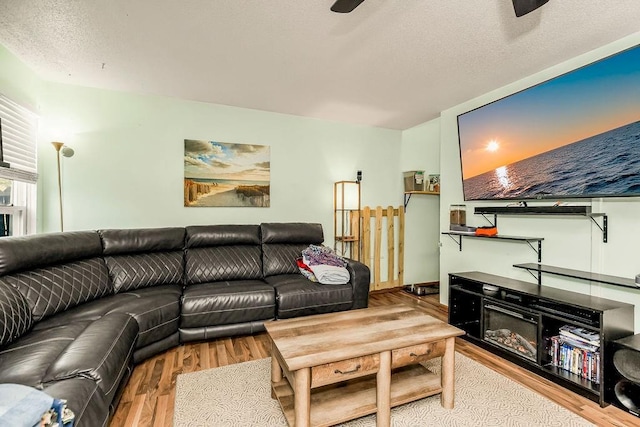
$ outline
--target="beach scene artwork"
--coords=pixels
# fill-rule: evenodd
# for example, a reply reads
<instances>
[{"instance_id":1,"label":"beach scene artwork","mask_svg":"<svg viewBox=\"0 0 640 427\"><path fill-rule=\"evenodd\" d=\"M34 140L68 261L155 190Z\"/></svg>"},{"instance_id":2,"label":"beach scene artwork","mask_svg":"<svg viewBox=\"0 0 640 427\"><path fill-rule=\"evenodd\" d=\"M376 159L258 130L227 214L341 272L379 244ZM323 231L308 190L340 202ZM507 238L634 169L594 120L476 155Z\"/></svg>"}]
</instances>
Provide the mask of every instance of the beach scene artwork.
<instances>
[{"instance_id":1,"label":"beach scene artwork","mask_svg":"<svg viewBox=\"0 0 640 427\"><path fill-rule=\"evenodd\" d=\"M184 139L184 207L270 207L270 147L266 145L232 143L202 140Z\"/></svg>"}]
</instances>

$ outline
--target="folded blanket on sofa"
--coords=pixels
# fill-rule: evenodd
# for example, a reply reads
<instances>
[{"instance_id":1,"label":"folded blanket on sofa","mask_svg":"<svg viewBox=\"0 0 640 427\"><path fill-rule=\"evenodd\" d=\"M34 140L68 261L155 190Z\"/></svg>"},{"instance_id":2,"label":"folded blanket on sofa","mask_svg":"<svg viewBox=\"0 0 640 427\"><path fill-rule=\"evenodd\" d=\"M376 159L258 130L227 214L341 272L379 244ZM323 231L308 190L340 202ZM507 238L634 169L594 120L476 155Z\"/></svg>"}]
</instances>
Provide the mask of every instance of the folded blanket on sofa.
<instances>
[{"instance_id":1,"label":"folded blanket on sofa","mask_svg":"<svg viewBox=\"0 0 640 427\"><path fill-rule=\"evenodd\" d=\"M349 282L350 278L348 270L344 267L340 267L329 265L310 265L309 267L317 279L319 283L324 284L345 284Z\"/></svg>"},{"instance_id":2,"label":"folded blanket on sofa","mask_svg":"<svg viewBox=\"0 0 640 427\"><path fill-rule=\"evenodd\" d=\"M331 248L323 245L316 245L312 244L302 251L305 263L310 266L319 265L328 265L340 267L346 267L346 261L335 253Z\"/></svg>"}]
</instances>

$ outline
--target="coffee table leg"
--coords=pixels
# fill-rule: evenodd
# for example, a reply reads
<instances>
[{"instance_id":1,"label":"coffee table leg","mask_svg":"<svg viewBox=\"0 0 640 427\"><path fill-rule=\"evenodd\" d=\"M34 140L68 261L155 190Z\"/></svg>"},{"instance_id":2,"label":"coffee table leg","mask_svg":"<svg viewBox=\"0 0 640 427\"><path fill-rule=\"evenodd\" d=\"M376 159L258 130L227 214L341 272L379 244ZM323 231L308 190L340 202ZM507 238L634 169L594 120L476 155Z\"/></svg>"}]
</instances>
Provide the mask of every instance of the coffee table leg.
<instances>
[{"instance_id":1,"label":"coffee table leg","mask_svg":"<svg viewBox=\"0 0 640 427\"><path fill-rule=\"evenodd\" d=\"M390 426L390 404L391 382L391 351L385 351L380 353L380 361L377 376L376 392L377 394L377 406L376 425L379 427L386 427Z\"/></svg>"},{"instance_id":2,"label":"coffee table leg","mask_svg":"<svg viewBox=\"0 0 640 427\"><path fill-rule=\"evenodd\" d=\"M275 356L272 351L271 370L271 381L274 383L280 382L283 378L283 373L281 368L276 357Z\"/></svg>"},{"instance_id":3,"label":"coffee table leg","mask_svg":"<svg viewBox=\"0 0 640 427\"><path fill-rule=\"evenodd\" d=\"M441 384L442 388L441 401L442 406L447 409L453 409L454 405L454 382L455 350L455 337L446 338L445 351L441 361L442 364L441 369Z\"/></svg>"},{"instance_id":4,"label":"coffee table leg","mask_svg":"<svg viewBox=\"0 0 640 427\"><path fill-rule=\"evenodd\" d=\"M283 380L283 373L281 368L276 357L277 350L276 346L272 342L271 361L271 382L272 380L271 396L274 400L276 397L274 387L275 384Z\"/></svg>"},{"instance_id":5,"label":"coffee table leg","mask_svg":"<svg viewBox=\"0 0 640 427\"><path fill-rule=\"evenodd\" d=\"M295 424L296 427L306 427L310 426L310 387L311 383L310 378L310 368L305 368L295 371L294 375L295 379L294 394L294 402Z\"/></svg>"}]
</instances>

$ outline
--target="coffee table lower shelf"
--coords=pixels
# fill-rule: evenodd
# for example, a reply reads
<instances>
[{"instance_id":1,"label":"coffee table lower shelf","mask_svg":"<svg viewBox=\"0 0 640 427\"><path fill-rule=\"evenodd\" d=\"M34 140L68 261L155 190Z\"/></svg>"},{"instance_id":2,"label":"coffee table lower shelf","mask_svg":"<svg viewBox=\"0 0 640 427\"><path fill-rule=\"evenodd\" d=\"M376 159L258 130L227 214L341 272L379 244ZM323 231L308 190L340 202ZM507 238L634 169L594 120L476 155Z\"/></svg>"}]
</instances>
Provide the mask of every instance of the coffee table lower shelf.
<instances>
[{"instance_id":1,"label":"coffee table lower shelf","mask_svg":"<svg viewBox=\"0 0 640 427\"><path fill-rule=\"evenodd\" d=\"M312 426L330 426L377 412L376 401L376 374L317 388L311 390L310 418ZM394 370L391 377L391 387L390 406L393 407L440 393L442 392L441 377L419 364L399 368ZM288 423L291 427L295 425L294 406L294 392L285 376L281 381L272 385L273 393L280 403Z\"/></svg>"}]
</instances>

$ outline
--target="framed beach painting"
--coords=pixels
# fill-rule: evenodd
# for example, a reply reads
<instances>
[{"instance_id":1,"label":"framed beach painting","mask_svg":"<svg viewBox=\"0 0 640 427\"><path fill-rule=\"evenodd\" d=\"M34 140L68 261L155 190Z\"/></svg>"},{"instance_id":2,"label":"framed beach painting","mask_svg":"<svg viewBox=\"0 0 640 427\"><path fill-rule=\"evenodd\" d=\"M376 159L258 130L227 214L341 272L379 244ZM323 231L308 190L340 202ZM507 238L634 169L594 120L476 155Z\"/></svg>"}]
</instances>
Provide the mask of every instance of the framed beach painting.
<instances>
[{"instance_id":1,"label":"framed beach painting","mask_svg":"<svg viewBox=\"0 0 640 427\"><path fill-rule=\"evenodd\" d=\"M184 207L270 207L270 147L266 145L260 145L184 139Z\"/></svg>"}]
</instances>

